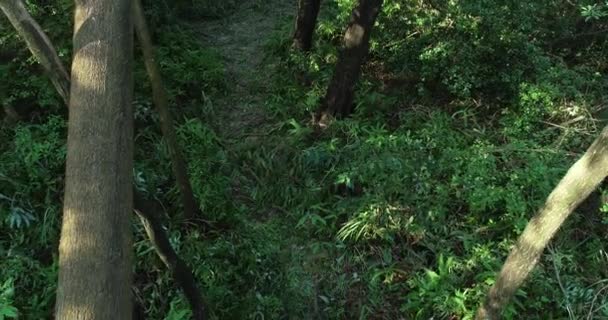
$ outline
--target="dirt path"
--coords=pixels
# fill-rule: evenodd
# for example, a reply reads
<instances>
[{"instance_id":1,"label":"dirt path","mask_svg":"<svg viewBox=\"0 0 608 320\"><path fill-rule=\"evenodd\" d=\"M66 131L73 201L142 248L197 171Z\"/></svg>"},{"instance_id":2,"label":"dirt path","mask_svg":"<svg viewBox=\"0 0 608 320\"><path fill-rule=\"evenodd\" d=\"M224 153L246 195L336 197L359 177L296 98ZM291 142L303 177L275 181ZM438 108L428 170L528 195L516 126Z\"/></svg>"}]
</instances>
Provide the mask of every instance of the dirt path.
<instances>
[{"instance_id":1,"label":"dirt path","mask_svg":"<svg viewBox=\"0 0 608 320\"><path fill-rule=\"evenodd\" d=\"M268 172L276 170L288 174L286 168L277 168L288 155L278 142L283 138L269 134L277 125L275 116L271 115L265 105L272 91L269 87L274 81L273 61L271 57L265 58L265 45L278 28L282 27L289 16L294 17L296 1L274 0L244 0L233 14L222 19L210 22L202 22L193 26L194 30L200 34L202 44L213 48L224 58L229 89L225 95L213 101L213 119L206 119L215 131L228 156L227 160L234 171L231 177L232 200L240 210L240 223L234 225L234 237L228 231L220 234L228 238L213 240L218 243L239 241L253 246L242 254L247 256L252 250L256 252L256 264L247 266L247 278L251 283L246 293L240 287L238 296L232 297L235 301L241 301L246 306L255 305L257 315L273 315L268 318L278 319L280 314L306 315L302 319L320 318L316 298L317 276L310 271L316 260L307 251L309 240L303 238L293 229L297 223L291 209L279 206L282 197L268 194L274 192L280 192ZM242 300L254 291L256 300ZM312 287L310 292L302 293L301 286ZM275 277L284 281L276 282ZM270 304L262 301L275 301Z\"/></svg>"},{"instance_id":2,"label":"dirt path","mask_svg":"<svg viewBox=\"0 0 608 320\"><path fill-rule=\"evenodd\" d=\"M281 20L295 11L294 2L281 0L244 0L238 6L233 13L222 19L210 22L204 22L194 27L200 32L202 43L211 46L219 52L225 60L229 90L227 96L215 102L219 117L218 122L219 132L225 139L232 140L246 137L261 126L266 118L261 104L265 100L263 88L266 83L268 73L263 71L264 45Z\"/></svg>"},{"instance_id":3,"label":"dirt path","mask_svg":"<svg viewBox=\"0 0 608 320\"><path fill-rule=\"evenodd\" d=\"M295 214L300 209L285 203L288 193L301 187L281 178L291 175L291 167L285 165L291 155L283 136L271 134L277 127L277 116L270 113L265 104L271 96L276 75L275 61L265 55L265 45L278 30L288 21L292 21L297 1L275 0L244 0L232 14L220 20L196 24L192 27L200 35L202 44L213 48L224 58L229 89L225 95L213 101L212 119L206 119L216 133L226 153L232 169L231 178L231 199L239 211L239 223L234 224L233 236L228 231L222 232L220 238L214 239L217 243L238 241L253 246L242 253L245 257L255 251L255 264L247 266L248 292L239 287L238 295L231 298L246 306L255 306L257 311L248 315L267 315L269 319L278 319L282 315L300 319L321 319L317 297L317 287L322 275L318 274L323 256L320 252L325 249L310 249L311 240L294 229L301 217ZM281 189L278 185L293 188L288 192ZM247 297L255 292L255 300ZM283 32L281 37L290 37ZM244 318L244 313L235 318ZM303 292L302 287L309 288Z\"/></svg>"}]
</instances>

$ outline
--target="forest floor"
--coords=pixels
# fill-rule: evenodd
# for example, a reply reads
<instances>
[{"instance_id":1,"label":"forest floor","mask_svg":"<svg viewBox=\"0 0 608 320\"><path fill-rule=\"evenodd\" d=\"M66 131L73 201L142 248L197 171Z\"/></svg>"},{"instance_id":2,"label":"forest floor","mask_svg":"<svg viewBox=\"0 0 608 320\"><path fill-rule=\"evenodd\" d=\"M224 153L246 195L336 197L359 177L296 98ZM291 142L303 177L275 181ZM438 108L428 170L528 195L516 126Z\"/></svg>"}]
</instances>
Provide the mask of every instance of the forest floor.
<instances>
[{"instance_id":1,"label":"forest floor","mask_svg":"<svg viewBox=\"0 0 608 320\"><path fill-rule=\"evenodd\" d=\"M222 19L210 22L206 21L196 26L197 31L201 36L202 43L207 46L211 46L220 53L225 63L227 80L229 88L228 93L223 98L213 102L218 113L217 126L221 135L225 140L237 142L250 137L257 137L266 117L264 113L263 103L267 99L265 87L270 81L270 72L266 71L267 66L264 62L264 46L283 18L293 15L295 8L291 2L281 1L264 1L250 0L241 2L233 13Z\"/></svg>"},{"instance_id":2,"label":"forest floor","mask_svg":"<svg viewBox=\"0 0 608 320\"><path fill-rule=\"evenodd\" d=\"M221 93L211 95L204 101L202 123L213 131L210 139L191 142L217 144L188 159L190 164L197 163L205 172L192 179L199 186L201 206L212 227L202 241L184 241L180 250L193 266L217 319L404 319L404 315L430 315L451 319L454 314L470 314L485 289L474 284L486 281L502 262L497 241L478 235L483 228L498 228L483 208L511 200L491 192L496 187L489 182L467 195L469 181L479 181L479 174L490 170L494 176L503 175L505 197L513 190L525 190L529 183L513 179L500 161L488 158L486 150L498 149L492 135L482 135L449 115L433 111L391 109L399 118L394 128L386 129L383 117L342 121L323 133L313 132L305 123L316 94L314 86L302 86L283 72L296 72L274 49L287 49L289 34L286 29L296 10L291 2L276 0L248 0L238 4L231 13L220 19L189 24L203 47L219 53L223 64L226 83ZM557 178L533 167L511 168L520 175L544 181ZM386 105L376 102L371 93L361 106L385 108L403 96L386 96ZM504 156L524 162L537 161L537 155L512 152ZM524 220L517 212L510 220L502 218L503 231ZM561 157L543 161L549 167L563 167ZM519 202L533 208L542 196L529 200L522 195ZM465 206L478 208L478 214L460 214ZM465 248L475 241L480 244ZM416 186L414 190L402 186Z\"/></svg>"},{"instance_id":3,"label":"forest floor","mask_svg":"<svg viewBox=\"0 0 608 320\"><path fill-rule=\"evenodd\" d=\"M517 237L571 165L599 132L597 120L588 116L605 106L608 80L605 38L579 36L581 8L554 3L560 15L548 16L546 6L498 6L490 1L482 6L462 5L429 9L427 2L387 3L374 28L369 57L356 87L356 113L321 130L312 129L310 116L322 100L339 54L339 44L354 1L326 1L321 8L313 48L306 54L289 49L297 1L271 0L152 1L145 7L157 46L158 59L175 117L175 129L187 163L193 191L205 222L184 228L176 214L180 210L179 191L173 183L169 153L159 127L140 50L134 52L135 184L148 198L163 206L170 243L192 271L210 309L210 319L472 319ZM9 27L0 39L0 102L25 114L24 120L0 127L0 315L17 313L21 319L52 319L56 295L58 247L65 177L67 110L18 35L0 18L0 28ZM608 232L608 207L601 201L608 192L605 185L565 222L535 269L504 314L506 318L543 319L608 319ZM140 223L134 222L134 291L148 319L188 320L189 303L155 251ZM62 60L68 62L72 46L72 7L65 1L29 2L27 7L56 44ZM555 45L555 38L571 38L577 46ZM606 21L591 19L584 28L601 28Z\"/></svg>"},{"instance_id":4,"label":"forest floor","mask_svg":"<svg viewBox=\"0 0 608 320\"><path fill-rule=\"evenodd\" d=\"M292 19L296 9L293 2L251 0L240 3L231 14L221 19L193 24L192 28L199 35L203 45L214 49L220 54L224 63L228 89L225 93L211 102L213 111L206 124L214 128L218 140L227 156L228 165L231 169L232 198L239 214L239 222L220 234L210 247L221 247L225 242L237 248L236 255L248 275L236 275L247 287L246 292L233 292L242 306L234 305L232 310L221 310L226 314L239 317L251 316L253 307L257 309L253 314L272 315L277 318L285 312L292 314L306 314L308 318L318 313L315 296L315 277L301 267L313 260L308 249L310 240L298 235L294 228L298 218L289 209L281 207L270 197L261 195L272 195L277 186L268 183L265 177L260 178L259 170L265 170L268 163L277 163L276 157L282 158L287 156L275 147L277 142L284 138L271 134L281 125L265 105L272 96L273 73L276 61L266 55L266 47L273 34L285 25L285 19ZM247 264L250 252L255 256L254 266ZM301 291L307 291L306 298L301 297ZM233 282L229 290L235 289ZM218 270L227 274L228 270ZM218 301L221 305L227 301ZM303 288L302 284L311 289Z\"/></svg>"},{"instance_id":5,"label":"forest floor","mask_svg":"<svg viewBox=\"0 0 608 320\"><path fill-rule=\"evenodd\" d=\"M253 171L254 164L248 164L244 153L253 149L272 144L271 139L266 139L276 126L265 104L271 98L272 71L275 67L271 59L267 59L265 46L272 35L281 25L282 19L293 15L295 8L291 2L249 0L240 2L230 15L214 21L207 21L194 26L204 46L210 46L219 53L224 63L227 85L226 93L212 100L212 115L207 124L214 129L222 146L228 154L228 162L240 172L233 177L233 198L246 207L252 201L252 197L245 189L253 190L264 187ZM245 216L260 221L265 220L255 213ZM268 211L261 216L269 216ZM271 206L267 210L275 211ZM250 185L249 189L243 185Z\"/></svg>"}]
</instances>

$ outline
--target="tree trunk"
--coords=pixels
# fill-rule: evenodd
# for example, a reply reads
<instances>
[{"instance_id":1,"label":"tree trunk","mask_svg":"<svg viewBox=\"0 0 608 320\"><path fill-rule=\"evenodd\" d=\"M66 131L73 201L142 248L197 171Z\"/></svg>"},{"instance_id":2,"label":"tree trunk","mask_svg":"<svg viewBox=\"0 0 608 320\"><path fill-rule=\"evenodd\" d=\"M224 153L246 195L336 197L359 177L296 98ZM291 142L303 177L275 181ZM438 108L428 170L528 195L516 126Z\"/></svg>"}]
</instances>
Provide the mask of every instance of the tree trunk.
<instances>
[{"instance_id":1,"label":"tree trunk","mask_svg":"<svg viewBox=\"0 0 608 320\"><path fill-rule=\"evenodd\" d=\"M187 171L186 163L183 157L178 143L173 125L173 120L168 107L168 100L166 91L163 85L159 67L155 60L154 50L142 7L141 0L133 0L133 13L135 30L144 56L145 64L151 83L154 103L159 116L161 129L169 150L173 172L180 192L186 220L194 219L198 210L198 206L195 200L192 190Z\"/></svg>"},{"instance_id":2,"label":"tree trunk","mask_svg":"<svg viewBox=\"0 0 608 320\"><path fill-rule=\"evenodd\" d=\"M361 66L365 59L368 53L370 36L373 26L382 6L383 0L359 0L358 6L353 10L350 23L344 35L343 44L334 73L323 102L316 116L316 121L318 122L329 116L338 117L344 117L349 115L354 111L353 101L355 85L359 77Z\"/></svg>"},{"instance_id":3,"label":"tree trunk","mask_svg":"<svg viewBox=\"0 0 608 320\"><path fill-rule=\"evenodd\" d=\"M59 269L56 312L56 318L61 320L88 319L100 320L131 319L132 313L131 287L132 279L132 239L130 227L130 215L133 210L132 182L133 158L132 62L133 38L130 1L76 0L73 43L74 47L68 129L65 193L62 228L59 250Z\"/></svg>"},{"instance_id":4,"label":"tree trunk","mask_svg":"<svg viewBox=\"0 0 608 320\"><path fill-rule=\"evenodd\" d=\"M149 238L153 245L159 257L170 271L174 279L183 291L192 309L193 320L203 320L208 318L207 311L202 294L197 286L197 282L192 271L179 257L173 249L163 226L157 210L151 206L141 195L135 194L135 205L138 209L135 210L141 221Z\"/></svg>"},{"instance_id":5,"label":"tree trunk","mask_svg":"<svg viewBox=\"0 0 608 320\"><path fill-rule=\"evenodd\" d=\"M312 40L320 7L320 0L299 0L298 7L298 11L296 21L295 32L293 38L293 47L303 51L310 51L312 44Z\"/></svg>"},{"instance_id":6,"label":"tree trunk","mask_svg":"<svg viewBox=\"0 0 608 320\"><path fill-rule=\"evenodd\" d=\"M608 127L606 127L586 152L569 170L549 196L540 211L530 221L514 247L511 251L495 283L489 292L484 303L478 310L476 316L476 320L499 319L503 309L537 263L545 247L571 212L595 190L608 174Z\"/></svg>"},{"instance_id":7,"label":"tree trunk","mask_svg":"<svg viewBox=\"0 0 608 320\"><path fill-rule=\"evenodd\" d=\"M37 22L33 19L24 6L21 0L0 0L0 7L18 33L25 41L29 49L41 64L45 71L49 76L57 91L67 106L69 103L69 95L70 83L68 74L57 54L50 40L42 30Z\"/></svg>"},{"instance_id":8,"label":"tree trunk","mask_svg":"<svg viewBox=\"0 0 608 320\"><path fill-rule=\"evenodd\" d=\"M163 85L158 66L155 61L151 40L140 3L134 1L134 21L142 49L147 69L152 85L154 102L160 118L161 129L167 142L174 174L182 197L185 218L190 219L194 217L198 209L187 174L186 163L177 144L172 118L168 109L167 95ZM0 8L9 19L19 34L25 41L33 55L40 61L45 71L65 103L69 106L69 97L70 79L51 42L34 19L29 14L20 0L0 0Z\"/></svg>"},{"instance_id":9,"label":"tree trunk","mask_svg":"<svg viewBox=\"0 0 608 320\"><path fill-rule=\"evenodd\" d=\"M153 244L159 256L164 262L167 256L175 257L170 261L177 261L176 253L171 247L163 246L158 244L168 244L169 241L165 232L163 233L162 224L159 218L155 215L157 211L148 213L149 210L156 210L148 206L140 199L145 199L134 189L134 198L140 201L135 201L135 205L137 213L142 220L149 236L154 236L150 240ZM194 281L194 277L191 273L190 275L181 276L180 279L192 279L191 284L186 281L177 281L182 288L189 301L202 301L199 303L191 303L192 307L199 311L193 311L193 314L204 314L207 309L204 307L202 297L202 293L195 291L198 290ZM43 52L41 51L33 52L34 56L40 60L58 60L55 49L49 41L50 50ZM138 309L137 312L133 312L135 316L142 312L140 306L134 306L134 309ZM66 78L68 93L69 97L70 79ZM180 270L190 270L184 263ZM54 77L57 75L49 71L49 77ZM42 37L47 38L44 33L40 31ZM47 55L45 54L56 55L47 57L40 55ZM174 274L174 269L171 269L171 265L167 265Z\"/></svg>"}]
</instances>

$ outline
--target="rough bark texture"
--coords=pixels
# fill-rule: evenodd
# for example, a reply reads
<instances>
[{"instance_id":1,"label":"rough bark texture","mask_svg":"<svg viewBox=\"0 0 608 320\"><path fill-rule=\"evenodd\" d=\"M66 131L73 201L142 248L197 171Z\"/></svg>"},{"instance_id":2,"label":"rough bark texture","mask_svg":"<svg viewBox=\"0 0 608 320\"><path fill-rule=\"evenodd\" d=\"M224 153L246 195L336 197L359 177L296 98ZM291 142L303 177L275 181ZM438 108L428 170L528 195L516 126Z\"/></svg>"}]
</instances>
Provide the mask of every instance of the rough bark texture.
<instances>
[{"instance_id":1,"label":"rough bark texture","mask_svg":"<svg viewBox=\"0 0 608 320\"><path fill-rule=\"evenodd\" d=\"M130 222L130 215L133 210L132 185L133 154L132 65L133 38L130 1L76 0L73 44L74 44L67 147L66 178L62 229L59 250L59 269L56 311L56 318L62 320L88 319L101 320L131 319L132 313L131 285L132 252Z\"/></svg>"},{"instance_id":2,"label":"rough bark texture","mask_svg":"<svg viewBox=\"0 0 608 320\"><path fill-rule=\"evenodd\" d=\"M49 39L37 23L26 10L21 0L0 0L0 7L18 33L24 40L32 53L41 64L45 71L49 76L57 91L68 106L69 103L69 95L70 83L68 74Z\"/></svg>"},{"instance_id":3,"label":"rough bark texture","mask_svg":"<svg viewBox=\"0 0 608 320\"><path fill-rule=\"evenodd\" d=\"M173 119L169 111L167 94L162 82L160 71L155 59L154 50L142 7L140 0L133 0L133 13L135 30L140 43L146 67L151 83L154 103L159 116L161 129L169 150L173 172L180 192L184 211L184 218L189 219L193 219L198 211L198 206L195 200L192 190L187 171L186 163L183 157L178 143L173 125Z\"/></svg>"},{"instance_id":4,"label":"rough bark texture","mask_svg":"<svg viewBox=\"0 0 608 320\"><path fill-rule=\"evenodd\" d=\"M192 309L193 320L202 320L208 318L207 313L203 297L197 286L197 282L191 270L178 256L171 246L165 230L163 228L161 219L158 213L159 211L154 208L143 198L139 194L135 194L135 204L138 209L135 210L141 221L151 242L154 246L159 257L171 272L173 277L177 283L182 289Z\"/></svg>"},{"instance_id":5,"label":"rough bark texture","mask_svg":"<svg viewBox=\"0 0 608 320\"><path fill-rule=\"evenodd\" d=\"M162 224L159 218L153 218L145 220L148 225L146 229L155 230L161 230L154 233L154 239L150 239L155 246L155 250L159 250L163 247L156 243L169 243L167 236L162 230ZM33 52L34 56L40 60L59 60L51 43L49 45L51 50L45 51L39 51ZM144 201L139 200L134 202L140 217L141 216L150 216L154 217L155 213L147 214L148 211L157 209L151 207ZM143 319L144 317L142 307L135 302L138 302L134 300L134 310L133 315L134 319ZM191 292L196 286L192 284L194 280L189 283L186 281L178 281L178 285L182 286L186 286L189 288L182 287L185 293ZM202 295L197 292L187 297L189 301L198 301ZM134 199L143 199L143 197L134 189ZM205 310L204 305L201 301L197 310ZM161 257L172 255L158 251L157 252ZM69 94L70 80L66 78L68 92ZM181 270L190 270L183 266ZM52 78L55 74L49 74ZM185 279L189 279L189 276L185 276ZM190 275L191 280L195 278ZM42 35L47 38L44 32ZM170 247L166 250L172 250ZM53 55L51 56L43 56L45 55ZM175 256L174 250L172 254Z\"/></svg>"},{"instance_id":6,"label":"rough bark texture","mask_svg":"<svg viewBox=\"0 0 608 320\"><path fill-rule=\"evenodd\" d=\"M582 157L569 170L549 196L540 211L530 221L514 247L511 251L495 283L489 292L483 305L477 310L476 320L500 319L503 309L537 263L545 247L571 212L595 190L608 174L608 127L606 127Z\"/></svg>"},{"instance_id":7,"label":"rough bark texture","mask_svg":"<svg viewBox=\"0 0 608 320\"><path fill-rule=\"evenodd\" d=\"M299 0L298 5L298 11L296 20L295 31L293 38L293 47L303 51L310 51L312 44L312 40L320 7L320 0Z\"/></svg>"},{"instance_id":8,"label":"rough bark texture","mask_svg":"<svg viewBox=\"0 0 608 320\"><path fill-rule=\"evenodd\" d=\"M348 116L354 110L353 101L355 85L359 77L361 66L365 59L368 53L370 36L373 26L382 6L383 0L359 0L357 7L353 10L350 22L344 36L343 44L334 73L323 102L316 116L316 122L322 121L329 116L340 117Z\"/></svg>"}]
</instances>

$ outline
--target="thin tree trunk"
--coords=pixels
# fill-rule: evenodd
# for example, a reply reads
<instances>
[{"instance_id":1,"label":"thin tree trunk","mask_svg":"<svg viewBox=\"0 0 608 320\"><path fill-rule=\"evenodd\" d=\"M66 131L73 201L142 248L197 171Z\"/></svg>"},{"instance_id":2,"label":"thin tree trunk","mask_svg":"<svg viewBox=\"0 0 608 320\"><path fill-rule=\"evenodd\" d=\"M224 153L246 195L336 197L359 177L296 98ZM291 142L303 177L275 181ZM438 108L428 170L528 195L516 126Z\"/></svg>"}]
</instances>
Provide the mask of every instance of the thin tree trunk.
<instances>
[{"instance_id":1,"label":"thin tree trunk","mask_svg":"<svg viewBox=\"0 0 608 320\"><path fill-rule=\"evenodd\" d=\"M181 260L173 249L162 225L162 221L158 214L158 210L148 205L145 199L136 193L135 198L136 207L142 209L136 209L135 211L143 225L150 240L154 246L159 257L171 272L174 279L182 289L192 309L193 316L192 320L203 320L208 318L203 297L197 286L197 282L190 268Z\"/></svg>"},{"instance_id":2,"label":"thin tree trunk","mask_svg":"<svg viewBox=\"0 0 608 320\"><path fill-rule=\"evenodd\" d=\"M157 253L165 262L164 256L174 257L170 261L182 261L176 255L172 248L165 245L164 250L160 251L163 246L158 244L170 244L166 234L163 231L161 222L156 213L146 213L150 210L156 209L147 206L142 195L134 189L135 206L140 217L152 217L145 220L145 226L147 230L157 230L153 233L154 237L150 239L157 251ZM203 303L202 294L197 291L193 274L189 271L190 275L181 276L180 279L192 279L189 285L188 281L176 281L182 288L189 301L202 301L191 305L196 306L196 310L202 311L193 311L193 314L204 314L205 309ZM47 51L33 51L34 56L40 60L58 60L55 49L49 41L49 47L53 50ZM67 93L69 97L70 79L65 77L66 86L68 89ZM184 263L178 270L190 270ZM52 78L58 75L48 71L50 78ZM46 54L56 55L48 57L40 56ZM41 31L40 36L46 38L46 35ZM175 273L174 269L171 269L172 273ZM35 21L32 22L37 25Z\"/></svg>"},{"instance_id":3,"label":"thin tree trunk","mask_svg":"<svg viewBox=\"0 0 608 320\"><path fill-rule=\"evenodd\" d=\"M359 0L357 7L353 10L350 23L344 35L343 44L334 73L323 102L316 116L316 122L322 122L330 116L335 117L344 117L350 115L353 111L354 88L360 74L361 66L365 59L368 53L370 36L373 26L382 6L383 0Z\"/></svg>"},{"instance_id":4,"label":"thin tree trunk","mask_svg":"<svg viewBox=\"0 0 608 320\"><path fill-rule=\"evenodd\" d=\"M74 49L68 129L65 191L62 230L59 249L59 267L56 314L58 320L101 320L132 319L131 285L133 260L130 215L133 210L132 178L133 162L133 120L132 97L133 86L132 71L133 38L130 1L76 0L73 44Z\"/></svg>"},{"instance_id":5,"label":"thin tree trunk","mask_svg":"<svg viewBox=\"0 0 608 320\"><path fill-rule=\"evenodd\" d=\"M188 220L193 219L198 211L198 207L193 194L187 171L186 163L183 157L178 143L173 125L173 119L169 111L167 94L162 82L160 71L158 65L155 60L154 49L141 4L141 0L133 0L133 13L135 30L144 56L145 64L151 83L154 103L160 119L160 126L168 147L173 171L177 185L180 191L184 212L184 217Z\"/></svg>"},{"instance_id":6,"label":"thin tree trunk","mask_svg":"<svg viewBox=\"0 0 608 320\"><path fill-rule=\"evenodd\" d=\"M489 292L483 304L478 310L476 316L477 320L491 320L500 319L501 312L537 263L543 251L551 239L565 220L579 204L587 198L598 186L608 174L608 125L586 152L569 170L549 196L541 209L530 221L514 247L511 251L495 283Z\"/></svg>"},{"instance_id":7,"label":"thin tree trunk","mask_svg":"<svg viewBox=\"0 0 608 320\"><path fill-rule=\"evenodd\" d=\"M303 51L308 51L311 49L313 36L320 7L320 0L299 0L298 5L298 13L296 19L295 32L293 38L293 47Z\"/></svg>"},{"instance_id":8,"label":"thin tree trunk","mask_svg":"<svg viewBox=\"0 0 608 320\"><path fill-rule=\"evenodd\" d=\"M57 91L67 106L69 103L69 97L70 83L68 74L57 54L51 42L39 25L31 16L26 9L21 0L0 0L0 7L18 33L25 41L29 49L41 64L45 71L49 76Z\"/></svg>"}]
</instances>

